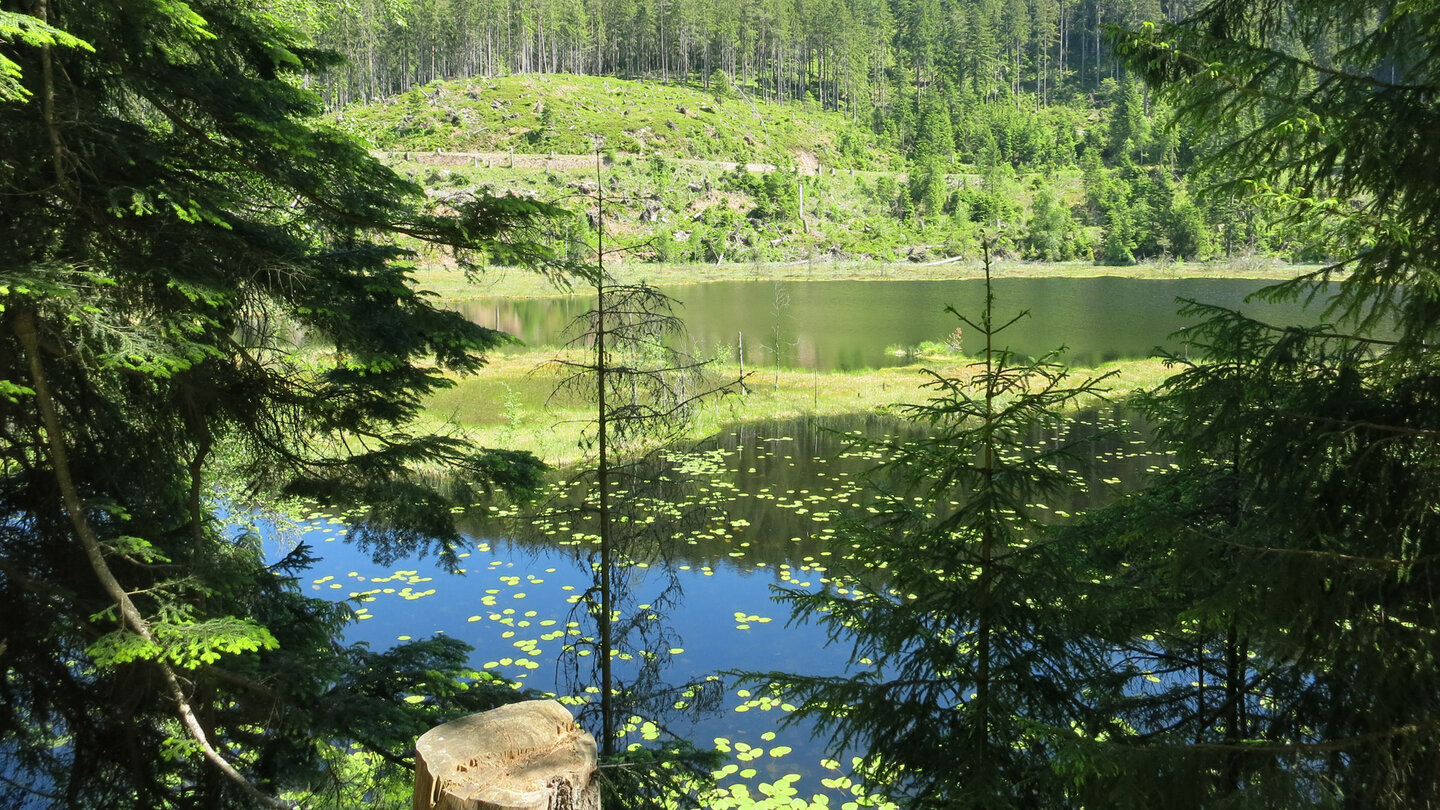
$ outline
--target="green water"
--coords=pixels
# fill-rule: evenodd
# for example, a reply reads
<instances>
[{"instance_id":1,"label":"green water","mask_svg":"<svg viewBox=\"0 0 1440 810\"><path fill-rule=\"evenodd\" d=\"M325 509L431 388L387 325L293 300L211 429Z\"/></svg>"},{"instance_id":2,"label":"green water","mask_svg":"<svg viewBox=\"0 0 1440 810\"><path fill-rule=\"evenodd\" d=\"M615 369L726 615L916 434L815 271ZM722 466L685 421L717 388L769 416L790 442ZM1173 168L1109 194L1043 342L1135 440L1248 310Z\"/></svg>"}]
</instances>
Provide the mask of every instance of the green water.
<instances>
[{"instance_id":1,"label":"green water","mask_svg":"<svg viewBox=\"0 0 1440 810\"><path fill-rule=\"evenodd\" d=\"M618 621L635 619L634 656L617 662L618 677L670 696L644 710L643 719L705 747L717 746L731 758L717 773L723 792L707 799L707 807L748 807L745 797L796 798L812 807L853 808L859 797L846 777L850 755L811 737L811 725L784 722L792 709L784 699L734 681L734 671L793 671L811 674L856 674L868 667L812 624L795 624L774 597L778 590L830 588L842 596L856 588L839 563L849 553L864 554L845 535L846 522L872 519L879 504L869 474L883 454L853 443L858 436L905 441L912 427L872 415L849 418L738 426L694 447L672 449L621 476L617 496L632 541ZM594 670L594 622L576 599L594 584L595 524L583 474L563 474L543 500L528 505L478 504L461 521L472 544L459 573L445 572L427 557L374 562L367 550L342 542L344 524L315 525L307 536L324 558L305 588L315 595L352 601L360 615L347 637L380 647L441 632L474 645L474 668L503 675L524 688L560 695L593 728L598 695ZM975 313L982 304L980 282L733 282L673 287L697 350L731 356L742 332L748 362L828 369L875 367L907 361L885 348L947 338L958 323L944 305ZM1098 279L1007 279L996 282L997 319L1030 310L1004 337L1013 350L1033 355L1065 344L1073 364L1146 356L1158 345L1180 346L1170 335L1185 326L1174 299L1188 296L1288 325L1308 319L1298 306L1249 305L1244 300L1261 282L1226 280L1145 281L1102 277ZM1079 417L1070 428L1083 436L1103 427L1118 432L1093 442L1076 471L1085 492L1034 506L1060 522L1169 465L1169 459L1147 448L1143 431L1113 410ZM464 309L473 320L517 334L532 346L561 343L567 322L589 309L589 299L575 298L477 302ZM704 712L684 689L691 683L705 684L714 700ZM638 725L625 744L649 744L645 726ZM1036 445L1058 439L1036 434Z\"/></svg>"},{"instance_id":2,"label":"green water","mask_svg":"<svg viewBox=\"0 0 1440 810\"><path fill-rule=\"evenodd\" d=\"M733 358L742 341L748 364L794 366L823 370L873 368L911 362L886 348L945 340L961 322L944 310L948 304L974 320L983 304L983 281L968 280L947 282L915 281L719 282L661 288L684 304L678 313L685 321L694 349L707 356L718 354ZM1284 326L1314 320L1298 304L1246 303L1246 299L1266 282L1230 279L1147 280L1104 277L1100 278L1011 278L995 280L996 320L1002 322L1027 309L1030 315L1005 332L1004 343L1019 354L1036 355L1064 346L1066 358L1075 366L1150 356L1159 345L1182 351L1182 342L1171 335L1188 325L1177 313L1177 299L1188 298L1232 308ZM549 299L477 300L458 307L473 321L512 333L533 347L563 343L566 325L591 307L588 297L573 296Z\"/></svg>"}]
</instances>

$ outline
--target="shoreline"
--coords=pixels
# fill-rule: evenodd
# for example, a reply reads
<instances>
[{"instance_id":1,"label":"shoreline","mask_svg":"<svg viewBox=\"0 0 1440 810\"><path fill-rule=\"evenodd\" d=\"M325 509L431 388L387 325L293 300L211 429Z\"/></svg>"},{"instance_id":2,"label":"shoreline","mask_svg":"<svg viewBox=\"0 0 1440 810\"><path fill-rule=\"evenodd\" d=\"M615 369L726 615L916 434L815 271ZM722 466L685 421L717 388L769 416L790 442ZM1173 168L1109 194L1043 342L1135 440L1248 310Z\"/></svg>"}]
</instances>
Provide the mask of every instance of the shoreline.
<instances>
[{"instance_id":1,"label":"shoreline","mask_svg":"<svg viewBox=\"0 0 1440 810\"><path fill-rule=\"evenodd\" d=\"M527 450L551 466L562 468L581 461L585 454L582 435L593 420L593 404L573 393L554 396L562 369L553 363L560 351L548 348L496 354L485 367L466 377L451 376L452 386L427 396L422 419L435 432L461 431L483 446ZM932 394L926 369L963 381L975 373L976 356L956 355L915 357L911 364L856 371L820 372L808 369L746 366L749 391L710 398L696 408L685 428L658 443L698 441L728 426L763 421L883 413L895 416L897 405L926 401ZM1114 373L1104 384L1105 396L1087 399L1084 404L1118 403L1165 380L1173 372L1162 358L1117 360L1090 367L1069 368L1077 380ZM708 369L708 385L738 380L739 366L719 362Z\"/></svg>"},{"instance_id":2,"label":"shoreline","mask_svg":"<svg viewBox=\"0 0 1440 810\"><path fill-rule=\"evenodd\" d=\"M709 265L622 264L611 269L620 283L645 283L666 287L719 282L750 281L959 281L984 279L984 268L978 259L924 263L808 261L779 263L732 263ZM1321 269L1322 265L1293 265L1272 261L1260 260L1219 263L1171 262L1116 266L1079 262L1036 262L1008 261L992 263L991 278L1098 278L1107 277L1153 280L1206 279L1242 279L1281 282ZM443 302L462 302L492 298L550 298L585 292L583 287L566 289L555 285L538 273L519 268L497 267L484 270L479 278L470 282L458 268L427 266L414 272L416 285L433 293Z\"/></svg>"}]
</instances>

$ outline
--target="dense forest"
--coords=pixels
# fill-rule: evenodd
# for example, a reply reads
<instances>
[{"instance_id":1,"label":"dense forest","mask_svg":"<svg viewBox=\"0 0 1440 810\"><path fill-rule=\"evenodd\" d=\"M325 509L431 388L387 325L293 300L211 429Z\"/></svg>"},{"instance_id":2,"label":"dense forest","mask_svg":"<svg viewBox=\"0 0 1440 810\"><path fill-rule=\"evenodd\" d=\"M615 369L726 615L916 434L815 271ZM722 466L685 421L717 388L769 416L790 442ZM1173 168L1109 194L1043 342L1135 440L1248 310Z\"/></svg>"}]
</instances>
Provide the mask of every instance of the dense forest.
<instances>
[{"instance_id":1,"label":"dense forest","mask_svg":"<svg viewBox=\"0 0 1440 810\"><path fill-rule=\"evenodd\" d=\"M702 3L684 0L555 0L551 2L500 3L481 0L370 1L297 5L287 10L303 21L319 42L348 56L346 67L333 73L322 86L334 104L373 100L441 79L478 75L562 73L709 82L716 72L770 100L811 100L860 120L884 120L910 109L928 92L952 88L979 99L1029 95L1042 105L1098 89L1106 78L1119 81L1124 72L1105 35L1106 26L1126 27L1181 19L1198 4L1189 0L900 0Z\"/></svg>"},{"instance_id":2,"label":"dense forest","mask_svg":"<svg viewBox=\"0 0 1440 810\"><path fill-rule=\"evenodd\" d=\"M1192 301L1187 344L1160 385L1125 402L1172 462L1106 505L1056 521L1040 505L1078 485L1057 460L1075 448L1046 434L1107 381L1009 351L991 287L977 312L964 313L965 367L922 371L927 399L895 410L917 429L885 458L900 483L832 531L834 579L782 591L797 621L814 621L867 668L860 673L752 672L741 677L848 756L860 803L926 808L1235 807L1440 807L1440 466L1440 192L1440 6L1432 2L1215 0L1170 6L1104 2L728 3L236 3L229 0L3 0L0 4L0 683L0 803L15 807L226 808L403 804L415 736L438 723L514 700L520 683L474 667L470 645L443 633L377 650L343 636L366 608L301 589L317 558L312 546L266 547L277 527L343 514L347 541L378 561L431 555L452 571L476 545L456 524L465 509L539 486L540 459L425 418L434 396L480 374L510 337L445 308L415 281L421 267L476 284L499 265L594 289L596 303L569 369L619 436L630 418L682 419L695 396L671 388L693 364L668 357L669 299L610 279L603 185L578 191L595 216L462 177L456 194L429 193L354 137L353 102L428 110L442 78L559 71L684 82L737 105L752 97L846 118L856 165L873 144L900 163L866 181L910 234L960 232L989 280L993 249L1114 260L1227 251L1227 233L1253 248L1324 261L1263 294L1284 301L1330 295L1322 322L1282 328ZM654 497L615 504L616 546L602 527L577 620L594 621L608 807L706 805L722 752L647 731L632 690L612 684L611 658L666 609L646 603L620 623L612 616L611 569L635 574L634 547L664 546L687 515ZM800 205L783 173L726 170L777 230ZM627 181L674 189L676 166L650 154ZM620 495L600 438L596 483L602 525ZM771 784L772 797L728 797L726 807L795 806ZM543 103L515 134L547 138ZM1088 207L1092 236L1064 223ZM1067 170L1080 185L1044 187Z\"/></svg>"}]
</instances>

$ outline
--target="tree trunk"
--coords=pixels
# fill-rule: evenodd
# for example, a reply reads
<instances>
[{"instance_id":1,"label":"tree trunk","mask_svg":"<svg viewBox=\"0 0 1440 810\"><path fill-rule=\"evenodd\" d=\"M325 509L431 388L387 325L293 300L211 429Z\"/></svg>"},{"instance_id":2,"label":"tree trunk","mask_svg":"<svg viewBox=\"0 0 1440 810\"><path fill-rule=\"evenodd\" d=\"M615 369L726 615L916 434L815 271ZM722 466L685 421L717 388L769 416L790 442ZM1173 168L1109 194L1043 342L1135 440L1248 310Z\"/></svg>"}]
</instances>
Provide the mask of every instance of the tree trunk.
<instances>
[{"instance_id":1,"label":"tree trunk","mask_svg":"<svg viewBox=\"0 0 1440 810\"><path fill-rule=\"evenodd\" d=\"M577 727L570 712L553 699L515 703L437 726L418 738L416 745L416 773L412 804L413 810L600 810L598 782L593 779L597 765L595 739Z\"/></svg>"}]
</instances>

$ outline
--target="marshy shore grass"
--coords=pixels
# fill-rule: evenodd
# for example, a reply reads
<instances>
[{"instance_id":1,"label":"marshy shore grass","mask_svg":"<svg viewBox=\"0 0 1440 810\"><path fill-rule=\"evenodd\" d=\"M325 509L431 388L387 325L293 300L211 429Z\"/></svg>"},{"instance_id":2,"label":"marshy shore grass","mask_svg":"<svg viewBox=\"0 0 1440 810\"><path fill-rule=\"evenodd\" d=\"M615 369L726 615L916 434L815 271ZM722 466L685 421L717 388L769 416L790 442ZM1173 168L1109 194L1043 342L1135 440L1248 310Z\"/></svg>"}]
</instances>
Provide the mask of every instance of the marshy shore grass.
<instances>
[{"instance_id":1,"label":"marshy shore grass","mask_svg":"<svg viewBox=\"0 0 1440 810\"><path fill-rule=\"evenodd\" d=\"M556 389L567 371L553 362L563 350L537 348L497 354L479 373L459 379L453 387L433 395L426 403L426 418L436 432L462 432L484 446L530 451L552 466L565 467L586 458L585 437L593 431L594 407L585 397ZM658 438L658 443L700 440L736 423L864 413L896 413L896 405L927 400L925 368L949 377L963 378L975 373L976 358L951 355L930 357L909 365L854 371L821 372L804 369L747 366L746 391L711 396L696 406L682 432ZM1107 399L1116 400L1159 384L1172 372L1160 358L1110 362L1091 369L1072 369L1077 380L1115 372L1104 384ZM705 374L710 387L738 381L740 371L736 364L713 364Z\"/></svg>"}]
</instances>

